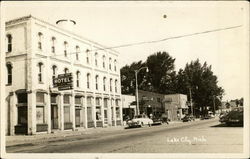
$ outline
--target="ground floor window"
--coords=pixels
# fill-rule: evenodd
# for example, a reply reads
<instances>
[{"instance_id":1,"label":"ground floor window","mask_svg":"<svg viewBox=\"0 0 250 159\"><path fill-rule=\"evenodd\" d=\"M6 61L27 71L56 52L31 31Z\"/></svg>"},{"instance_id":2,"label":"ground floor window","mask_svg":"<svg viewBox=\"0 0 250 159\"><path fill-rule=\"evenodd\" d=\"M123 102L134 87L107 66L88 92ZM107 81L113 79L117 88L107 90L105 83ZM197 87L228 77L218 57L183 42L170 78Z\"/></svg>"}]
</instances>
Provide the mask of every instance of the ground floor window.
<instances>
[{"instance_id":1,"label":"ground floor window","mask_svg":"<svg viewBox=\"0 0 250 159\"><path fill-rule=\"evenodd\" d=\"M27 106L19 106L18 109L18 124L25 125L27 125Z\"/></svg>"},{"instance_id":2,"label":"ground floor window","mask_svg":"<svg viewBox=\"0 0 250 159\"><path fill-rule=\"evenodd\" d=\"M37 124L43 124L45 122L44 111L44 106L37 106L36 109L36 120Z\"/></svg>"},{"instance_id":3,"label":"ground floor window","mask_svg":"<svg viewBox=\"0 0 250 159\"><path fill-rule=\"evenodd\" d=\"M116 118L119 119L120 119L120 108L118 107L116 107Z\"/></svg>"},{"instance_id":4,"label":"ground floor window","mask_svg":"<svg viewBox=\"0 0 250 159\"><path fill-rule=\"evenodd\" d=\"M101 108L100 107L96 107L96 120L102 120L101 112Z\"/></svg>"},{"instance_id":5,"label":"ground floor window","mask_svg":"<svg viewBox=\"0 0 250 159\"><path fill-rule=\"evenodd\" d=\"M65 124L66 122L70 122L70 107L68 106L64 106L64 120Z\"/></svg>"},{"instance_id":6,"label":"ground floor window","mask_svg":"<svg viewBox=\"0 0 250 159\"><path fill-rule=\"evenodd\" d=\"M87 119L88 121L92 121L93 120L92 117L92 108L91 107L87 107Z\"/></svg>"}]
</instances>

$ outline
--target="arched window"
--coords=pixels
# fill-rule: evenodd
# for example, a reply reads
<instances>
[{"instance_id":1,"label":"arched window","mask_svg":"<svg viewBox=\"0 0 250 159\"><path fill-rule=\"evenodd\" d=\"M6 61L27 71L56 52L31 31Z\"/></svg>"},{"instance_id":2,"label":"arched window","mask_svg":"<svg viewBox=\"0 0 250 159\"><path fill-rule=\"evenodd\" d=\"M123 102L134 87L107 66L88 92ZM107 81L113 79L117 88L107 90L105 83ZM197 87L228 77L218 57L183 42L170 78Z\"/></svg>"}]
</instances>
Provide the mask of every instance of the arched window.
<instances>
[{"instance_id":1,"label":"arched window","mask_svg":"<svg viewBox=\"0 0 250 159\"><path fill-rule=\"evenodd\" d=\"M80 47L78 46L76 46L76 60L79 60Z\"/></svg>"},{"instance_id":2,"label":"arched window","mask_svg":"<svg viewBox=\"0 0 250 159\"><path fill-rule=\"evenodd\" d=\"M98 90L98 80L99 76L97 74L95 78L96 86L96 90Z\"/></svg>"},{"instance_id":3,"label":"arched window","mask_svg":"<svg viewBox=\"0 0 250 159\"><path fill-rule=\"evenodd\" d=\"M112 68L111 64L112 60L113 59L109 58L109 67L110 71Z\"/></svg>"},{"instance_id":4,"label":"arched window","mask_svg":"<svg viewBox=\"0 0 250 159\"><path fill-rule=\"evenodd\" d=\"M103 91L106 91L106 77L104 77L103 80Z\"/></svg>"},{"instance_id":5,"label":"arched window","mask_svg":"<svg viewBox=\"0 0 250 159\"><path fill-rule=\"evenodd\" d=\"M112 77L110 80L110 92L112 92Z\"/></svg>"},{"instance_id":6,"label":"arched window","mask_svg":"<svg viewBox=\"0 0 250 159\"><path fill-rule=\"evenodd\" d=\"M55 53L55 44L56 38L54 37L53 36L51 40L52 40L51 52L54 53Z\"/></svg>"},{"instance_id":7,"label":"arched window","mask_svg":"<svg viewBox=\"0 0 250 159\"><path fill-rule=\"evenodd\" d=\"M64 41L64 56L67 57L67 49L68 45L67 41Z\"/></svg>"},{"instance_id":8,"label":"arched window","mask_svg":"<svg viewBox=\"0 0 250 159\"><path fill-rule=\"evenodd\" d=\"M12 84L12 65L9 63L6 64L7 70L7 84L10 85Z\"/></svg>"},{"instance_id":9,"label":"arched window","mask_svg":"<svg viewBox=\"0 0 250 159\"><path fill-rule=\"evenodd\" d=\"M38 34L38 49L42 50L42 37L43 35L40 31Z\"/></svg>"},{"instance_id":10,"label":"arched window","mask_svg":"<svg viewBox=\"0 0 250 159\"><path fill-rule=\"evenodd\" d=\"M90 86L90 73L88 73L87 76L87 87L89 90Z\"/></svg>"},{"instance_id":11,"label":"arched window","mask_svg":"<svg viewBox=\"0 0 250 159\"><path fill-rule=\"evenodd\" d=\"M7 34L9 35L6 35L7 41L7 48L6 52L11 52L12 50L12 38L11 34Z\"/></svg>"},{"instance_id":12,"label":"arched window","mask_svg":"<svg viewBox=\"0 0 250 159\"><path fill-rule=\"evenodd\" d=\"M67 68L65 68L64 71L65 75L67 73L69 73L69 69Z\"/></svg>"},{"instance_id":13,"label":"arched window","mask_svg":"<svg viewBox=\"0 0 250 159\"><path fill-rule=\"evenodd\" d=\"M117 68L116 64L117 66L117 61L115 59L114 61L114 70L115 72Z\"/></svg>"},{"instance_id":14,"label":"arched window","mask_svg":"<svg viewBox=\"0 0 250 159\"><path fill-rule=\"evenodd\" d=\"M106 59L104 54L102 58L103 68L105 68L105 61Z\"/></svg>"},{"instance_id":15,"label":"arched window","mask_svg":"<svg viewBox=\"0 0 250 159\"><path fill-rule=\"evenodd\" d=\"M38 82L41 83L43 82L43 73L42 66L43 68L43 63L39 62L41 63L38 63Z\"/></svg>"},{"instance_id":16,"label":"arched window","mask_svg":"<svg viewBox=\"0 0 250 159\"><path fill-rule=\"evenodd\" d=\"M115 91L117 94L117 89L118 91L117 86L118 81L116 79L115 82Z\"/></svg>"},{"instance_id":17,"label":"arched window","mask_svg":"<svg viewBox=\"0 0 250 159\"><path fill-rule=\"evenodd\" d=\"M98 53L96 51L95 56L95 66L98 66Z\"/></svg>"},{"instance_id":18,"label":"arched window","mask_svg":"<svg viewBox=\"0 0 250 159\"><path fill-rule=\"evenodd\" d=\"M88 65L90 60L89 59L89 52L90 52L87 48L86 53L86 62Z\"/></svg>"},{"instance_id":19,"label":"arched window","mask_svg":"<svg viewBox=\"0 0 250 159\"><path fill-rule=\"evenodd\" d=\"M79 81L80 75L80 71L77 71L76 74L76 86L79 87L80 87L80 82L79 84L80 79Z\"/></svg>"}]
</instances>

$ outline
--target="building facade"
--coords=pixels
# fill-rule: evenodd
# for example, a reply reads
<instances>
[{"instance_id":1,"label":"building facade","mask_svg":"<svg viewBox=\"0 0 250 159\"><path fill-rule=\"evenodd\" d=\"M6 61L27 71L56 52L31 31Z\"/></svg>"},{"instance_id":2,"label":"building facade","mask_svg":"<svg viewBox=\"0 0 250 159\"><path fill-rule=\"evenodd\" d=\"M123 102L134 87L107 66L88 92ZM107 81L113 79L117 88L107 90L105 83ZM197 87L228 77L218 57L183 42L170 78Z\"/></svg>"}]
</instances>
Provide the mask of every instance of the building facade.
<instances>
[{"instance_id":1,"label":"building facade","mask_svg":"<svg viewBox=\"0 0 250 159\"><path fill-rule=\"evenodd\" d=\"M188 95L180 94L168 94L170 95L165 95L164 98L163 102L164 104L164 112L172 122L173 121L181 120L186 114L188 114L187 96Z\"/></svg>"},{"instance_id":2,"label":"building facade","mask_svg":"<svg viewBox=\"0 0 250 159\"><path fill-rule=\"evenodd\" d=\"M76 23L71 20L62 20L57 22L58 25L53 25L32 16L26 16L6 22L6 111L7 115L6 134L10 135L21 134L27 134L31 135L36 133L69 130L84 129L94 127L101 127L122 125L122 113L120 81L119 53L113 50L107 49L103 46L99 44L84 38L71 32L69 27ZM72 89L66 90L60 90L53 84L54 80L60 75L66 74L71 73L73 80L72 85Z\"/></svg>"},{"instance_id":3,"label":"building facade","mask_svg":"<svg viewBox=\"0 0 250 159\"><path fill-rule=\"evenodd\" d=\"M154 117L160 117L161 115L164 111L163 103L164 95L162 94L151 92L139 90L138 93L139 102L139 106L140 114L144 113L148 115L149 117L151 113Z\"/></svg>"},{"instance_id":4,"label":"building facade","mask_svg":"<svg viewBox=\"0 0 250 159\"><path fill-rule=\"evenodd\" d=\"M122 110L123 114L123 120L126 119L130 118L128 119L130 119L134 117L137 113L136 111L136 107L135 96L129 95L122 95L122 106L123 112Z\"/></svg>"}]
</instances>

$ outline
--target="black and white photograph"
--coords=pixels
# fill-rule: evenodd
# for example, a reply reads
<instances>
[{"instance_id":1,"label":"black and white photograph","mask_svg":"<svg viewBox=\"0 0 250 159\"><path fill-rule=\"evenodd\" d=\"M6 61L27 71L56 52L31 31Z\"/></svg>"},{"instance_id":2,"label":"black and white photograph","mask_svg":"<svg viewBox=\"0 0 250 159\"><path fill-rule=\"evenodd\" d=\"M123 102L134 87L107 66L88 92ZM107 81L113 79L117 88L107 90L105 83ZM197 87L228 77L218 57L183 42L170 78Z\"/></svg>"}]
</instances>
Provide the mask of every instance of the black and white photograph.
<instances>
[{"instance_id":1,"label":"black and white photograph","mask_svg":"<svg viewBox=\"0 0 250 159\"><path fill-rule=\"evenodd\" d=\"M43 159L52 158L87 158L95 159L118 158L140 159L191 158L249 158L249 21L249 3L245 1L6 1L0 2L1 8L1 41L0 54L1 62L0 77L1 91L0 95L1 107L1 158L39 158Z\"/></svg>"}]
</instances>

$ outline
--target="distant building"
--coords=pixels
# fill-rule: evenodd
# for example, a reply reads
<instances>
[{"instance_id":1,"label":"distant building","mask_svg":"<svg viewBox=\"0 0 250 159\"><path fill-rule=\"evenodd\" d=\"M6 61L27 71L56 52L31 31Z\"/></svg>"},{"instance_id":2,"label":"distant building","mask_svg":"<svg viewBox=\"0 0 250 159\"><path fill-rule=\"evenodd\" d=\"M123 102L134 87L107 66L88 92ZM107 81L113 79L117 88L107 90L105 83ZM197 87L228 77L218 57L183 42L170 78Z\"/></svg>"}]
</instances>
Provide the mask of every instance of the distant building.
<instances>
[{"instance_id":1,"label":"distant building","mask_svg":"<svg viewBox=\"0 0 250 159\"><path fill-rule=\"evenodd\" d=\"M120 89L120 82L119 53L113 50L109 49L97 43L84 38L72 32L71 27L76 23L71 20L58 20L56 26L32 16L26 16L6 22L6 106L6 117L7 121L6 128L6 133L12 135L21 133L30 135L42 132L50 133L56 131L83 129L94 127L101 127L121 125L122 121L121 92ZM54 80L60 75L71 74L73 79L69 82L71 90L59 90L55 85Z\"/></svg>"},{"instance_id":2,"label":"distant building","mask_svg":"<svg viewBox=\"0 0 250 159\"><path fill-rule=\"evenodd\" d=\"M144 113L150 116L150 114L154 115L156 117L160 117L164 110L163 107L163 103L164 95L162 94L151 92L139 90L138 92L139 102L140 103L139 106L140 114Z\"/></svg>"},{"instance_id":3,"label":"distant building","mask_svg":"<svg viewBox=\"0 0 250 159\"><path fill-rule=\"evenodd\" d=\"M136 111L136 107L135 96L129 95L122 95L121 97L122 105L123 119L127 119L127 117L132 118L137 114Z\"/></svg>"},{"instance_id":4,"label":"distant building","mask_svg":"<svg viewBox=\"0 0 250 159\"><path fill-rule=\"evenodd\" d=\"M164 101L163 99L164 107L164 111L170 120L174 121L179 120L185 116L188 112L187 97L187 95L181 94L171 94L167 95L164 95Z\"/></svg>"}]
</instances>

